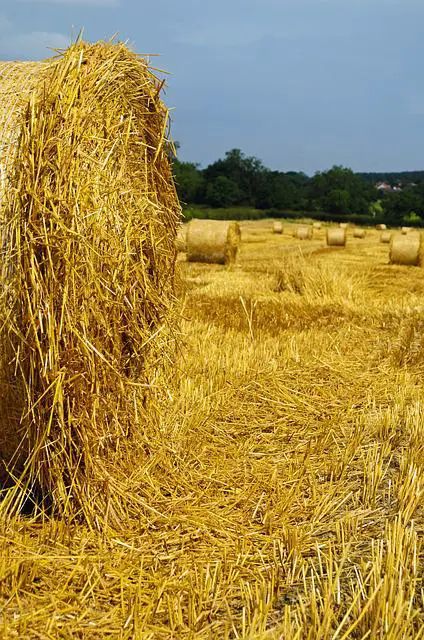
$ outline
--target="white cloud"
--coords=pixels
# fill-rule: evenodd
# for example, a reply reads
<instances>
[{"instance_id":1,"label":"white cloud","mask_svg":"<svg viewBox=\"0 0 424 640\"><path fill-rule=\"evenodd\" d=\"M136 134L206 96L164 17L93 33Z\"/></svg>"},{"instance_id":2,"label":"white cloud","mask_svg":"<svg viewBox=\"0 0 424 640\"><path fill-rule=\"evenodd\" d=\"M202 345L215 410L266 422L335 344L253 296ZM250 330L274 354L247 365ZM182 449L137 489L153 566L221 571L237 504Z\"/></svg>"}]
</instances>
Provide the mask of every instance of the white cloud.
<instances>
[{"instance_id":1,"label":"white cloud","mask_svg":"<svg viewBox=\"0 0 424 640\"><path fill-rule=\"evenodd\" d=\"M1 55L16 59L42 59L54 55L52 49L63 49L69 46L71 38L61 33L32 31L28 33L19 33L11 34L1 38L0 47Z\"/></svg>"}]
</instances>

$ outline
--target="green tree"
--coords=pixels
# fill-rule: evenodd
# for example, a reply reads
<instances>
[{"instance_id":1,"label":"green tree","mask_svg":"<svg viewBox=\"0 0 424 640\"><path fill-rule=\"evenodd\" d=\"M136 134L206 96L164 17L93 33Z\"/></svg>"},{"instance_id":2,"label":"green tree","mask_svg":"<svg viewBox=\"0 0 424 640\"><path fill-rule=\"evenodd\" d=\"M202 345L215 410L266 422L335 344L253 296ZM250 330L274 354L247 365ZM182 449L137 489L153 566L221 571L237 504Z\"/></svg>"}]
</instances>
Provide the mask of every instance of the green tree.
<instances>
[{"instance_id":1,"label":"green tree","mask_svg":"<svg viewBox=\"0 0 424 640\"><path fill-rule=\"evenodd\" d=\"M181 202L188 204L197 203L201 202L204 196L205 182L202 172L199 168L198 164L187 162L181 162L175 158L173 161L173 169L178 196Z\"/></svg>"},{"instance_id":2,"label":"green tree","mask_svg":"<svg viewBox=\"0 0 424 640\"><path fill-rule=\"evenodd\" d=\"M225 176L219 175L212 181L208 183L206 190L206 203L214 207L227 207L239 204L241 198L241 194L238 185L232 180Z\"/></svg>"}]
</instances>

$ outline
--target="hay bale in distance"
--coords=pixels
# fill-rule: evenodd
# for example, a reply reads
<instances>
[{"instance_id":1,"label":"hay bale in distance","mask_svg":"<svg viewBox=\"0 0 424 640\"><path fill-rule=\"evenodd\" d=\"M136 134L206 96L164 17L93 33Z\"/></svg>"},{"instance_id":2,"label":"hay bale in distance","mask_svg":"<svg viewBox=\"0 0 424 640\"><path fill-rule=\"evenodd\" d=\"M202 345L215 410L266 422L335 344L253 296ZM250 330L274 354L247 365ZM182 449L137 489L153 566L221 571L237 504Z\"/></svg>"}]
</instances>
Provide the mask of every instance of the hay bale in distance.
<instances>
[{"instance_id":1,"label":"hay bale in distance","mask_svg":"<svg viewBox=\"0 0 424 640\"><path fill-rule=\"evenodd\" d=\"M380 242L383 243L390 243L392 235L392 233L391 232L387 230L383 230L380 236Z\"/></svg>"},{"instance_id":2,"label":"hay bale in distance","mask_svg":"<svg viewBox=\"0 0 424 640\"><path fill-rule=\"evenodd\" d=\"M187 230L185 225L183 225L178 228L175 243L176 248L178 252L185 252L186 250L186 236Z\"/></svg>"},{"instance_id":3,"label":"hay bale in distance","mask_svg":"<svg viewBox=\"0 0 424 640\"><path fill-rule=\"evenodd\" d=\"M283 226L281 221L274 221L273 223L273 227L272 229L273 233L280 234L284 233L283 232Z\"/></svg>"},{"instance_id":4,"label":"hay bale in distance","mask_svg":"<svg viewBox=\"0 0 424 640\"><path fill-rule=\"evenodd\" d=\"M349 223L344 222L340 222L339 224L339 228L343 229L347 229L349 225Z\"/></svg>"},{"instance_id":5,"label":"hay bale in distance","mask_svg":"<svg viewBox=\"0 0 424 640\"><path fill-rule=\"evenodd\" d=\"M314 222L312 226L314 230L320 230L322 225L321 226L321 222Z\"/></svg>"},{"instance_id":6,"label":"hay bale in distance","mask_svg":"<svg viewBox=\"0 0 424 640\"><path fill-rule=\"evenodd\" d=\"M387 229L387 225L383 223L379 224L376 225L376 230L378 230L383 231Z\"/></svg>"},{"instance_id":7,"label":"hay bale in distance","mask_svg":"<svg viewBox=\"0 0 424 640\"><path fill-rule=\"evenodd\" d=\"M235 261L241 238L241 233L239 224L231 221L205 220L193 219L188 225L186 238L187 248L187 260L190 262L196 262L226 264L230 264Z\"/></svg>"},{"instance_id":8,"label":"hay bale in distance","mask_svg":"<svg viewBox=\"0 0 424 640\"><path fill-rule=\"evenodd\" d=\"M421 236L418 232L417 234L412 234L407 237L400 235L394 235L391 242L390 247L389 262L393 264L415 266L419 266L421 261Z\"/></svg>"},{"instance_id":9,"label":"hay bale in distance","mask_svg":"<svg viewBox=\"0 0 424 640\"><path fill-rule=\"evenodd\" d=\"M332 227L327 229L326 236L326 241L328 246L346 246L346 228L338 228Z\"/></svg>"},{"instance_id":10,"label":"hay bale in distance","mask_svg":"<svg viewBox=\"0 0 424 640\"><path fill-rule=\"evenodd\" d=\"M300 226L296 228L294 237L297 239L301 240L305 240L312 239L313 235L313 230L311 226Z\"/></svg>"},{"instance_id":11,"label":"hay bale in distance","mask_svg":"<svg viewBox=\"0 0 424 640\"><path fill-rule=\"evenodd\" d=\"M356 238L361 239L365 238L366 233L364 229L356 228L353 232L353 237Z\"/></svg>"},{"instance_id":12,"label":"hay bale in distance","mask_svg":"<svg viewBox=\"0 0 424 640\"><path fill-rule=\"evenodd\" d=\"M147 412L152 410L153 387L172 352L175 250L175 237L181 214L167 151L167 110L160 99L161 81L152 74L146 61L119 44L107 43L89 44L79 41L53 60L42 63L0 63L0 163L7 167L7 196L1 203L1 213L8 242L3 251L2 278L7 287L9 312L2 328L0 460L4 463L0 473L5 483L12 473L22 487L34 488L51 499L53 513L82 517L94 527L106 522L121 526L129 513L139 513L138 499L123 489L123 477L129 477L143 455ZM22 496L7 500L17 508ZM18 495L17 485L9 495Z\"/></svg>"},{"instance_id":13,"label":"hay bale in distance","mask_svg":"<svg viewBox=\"0 0 424 640\"><path fill-rule=\"evenodd\" d=\"M407 235L410 229L410 227L404 226L402 228L401 226L401 231L402 235Z\"/></svg>"}]
</instances>

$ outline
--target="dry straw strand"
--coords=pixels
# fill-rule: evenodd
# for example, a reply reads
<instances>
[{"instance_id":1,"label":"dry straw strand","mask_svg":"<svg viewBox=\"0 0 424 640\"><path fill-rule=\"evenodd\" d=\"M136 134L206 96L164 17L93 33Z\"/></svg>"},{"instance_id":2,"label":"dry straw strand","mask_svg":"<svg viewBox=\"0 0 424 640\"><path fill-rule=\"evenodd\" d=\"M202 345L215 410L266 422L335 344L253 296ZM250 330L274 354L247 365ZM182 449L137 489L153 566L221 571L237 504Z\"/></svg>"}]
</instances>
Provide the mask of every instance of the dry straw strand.
<instances>
[{"instance_id":1,"label":"dry straw strand","mask_svg":"<svg viewBox=\"0 0 424 640\"><path fill-rule=\"evenodd\" d=\"M45 64L12 64L8 74L6 62L0 67L1 119L3 137L2 160L8 168L6 198L3 202L2 310L8 309L2 329L2 424L0 444L3 461L2 481L19 478L18 485L48 495L55 512L82 516L92 525L107 521L119 524L138 497L122 491L120 479L129 477L143 450L147 411L153 412L155 379L173 349L173 325L175 238L180 212L167 152L168 113L160 98L161 82L153 75L145 61L118 42L89 44L79 41ZM22 91L24 77L29 90Z\"/></svg>"},{"instance_id":2,"label":"dry straw strand","mask_svg":"<svg viewBox=\"0 0 424 640\"><path fill-rule=\"evenodd\" d=\"M326 236L326 241L328 246L346 246L346 228L339 228L333 227L327 229Z\"/></svg>"},{"instance_id":3,"label":"dry straw strand","mask_svg":"<svg viewBox=\"0 0 424 640\"><path fill-rule=\"evenodd\" d=\"M237 253L241 240L241 233L239 224L231 221L207 220L194 219L188 225L186 240L187 246L187 258L189 262L217 263L218 264L232 264L236 259Z\"/></svg>"},{"instance_id":4,"label":"dry straw strand","mask_svg":"<svg viewBox=\"0 0 424 640\"><path fill-rule=\"evenodd\" d=\"M421 262L421 235L417 233L418 234L412 234L405 237L401 235L395 235L391 242L389 259L391 264L407 265L412 266L419 266Z\"/></svg>"},{"instance_id":5,"label":"dry straw strand","mask_svg":"<svg viewBox=\"0 0 424 640\"><path fill-rule=\"evenodd\" d=\"M183 225L178 228L175 242L177 251L180 252L185 252L186 250L186 239L187 229L185 225Z\"/></svg>"}]
</instances>

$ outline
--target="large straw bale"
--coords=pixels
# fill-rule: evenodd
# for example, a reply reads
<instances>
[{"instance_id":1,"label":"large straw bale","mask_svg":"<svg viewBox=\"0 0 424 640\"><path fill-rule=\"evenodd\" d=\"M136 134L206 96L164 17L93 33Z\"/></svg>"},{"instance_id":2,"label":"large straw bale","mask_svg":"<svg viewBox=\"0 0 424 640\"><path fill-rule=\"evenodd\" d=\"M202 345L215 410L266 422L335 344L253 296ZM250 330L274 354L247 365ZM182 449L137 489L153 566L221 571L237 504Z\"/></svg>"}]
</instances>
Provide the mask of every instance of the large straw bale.
<instances>
[{"instance_id":1,"label":"large straw bale","mask_svg":"<svg viewBox=\"0 0 424 640\"><path fill-rule=\"evenodd\" d=\"M387 225L383 223L379 224L376 225L376 230L378 230L383 231L387 229Z\"/></svg>"},{"instance_id":2,"label":"large straw bale","mask_svg":"<svg viewBox=\"0 0 424 640\"><path fill-rule=\"evenodd\" d=\"M295 234L295 238L297 239L304 240L311 239L313 235L313 230L311 226L300 226L296 228Z\"/></svg>"},{"instance_id":3,"label":"large straw bale","mask_svg":"<svg viewBox=\"0 0 424 640\"><path fill-rule=\"evenodd\" d=\"M0 63L0 162L6 169L7 184L1 210L3 228L1 366L0 481L18 483L8 496L16 508L17 488L37 491L50 499L54 512L82 516L91 523L120 522L136 498L121 490L120 478L127 478L143 456L147 413L157 401L153 393L158 374L171 354L174 330L172 325L174 292L175 240L180 211L167 152L168 113L160 98L161 82L151 73L146 62L121 44L106 43L89 44L79 41L55 58L44 63Z\"/></svg>"},{"instance_id":4,"label":"large straw bale","mask_svg":"<svg viewBox=\"0 0 424 640\"><path fill-rule=\"evenodd\" d=\"M390 247L389 262L393 264L416 266L420 265L421 261L421 235L417 233L415 234L411 234L406 237L399 235L394 235L391 242Z\"/></svg>"},{"instance_id":5,"label":"large straw bale","mask_svg":"<svg viewBox=\"0 0 424 640\"><path fill-rule=\"evenodd\" d=\"M283 226L281 221L274 221L273 224L273 233L282 234L283 232Z\"/></svg>"},{"instance_id":6,"label":"large straw bale","mask_svg":"<svg viewBox=\"0 0 424 640\"><path fill-rule=\"evenodd\" d=\"M178 228L175 242L177 251L180 252L185 252L186 250L186 238L187 230L186 225L183 225Z\"/></svg>"},{"instance_id":7,"label":"large straw bale","mask_svg":"<svg viewBox=\"0 0 424 640\"><path fill-rule=\"evenodd\" d=\"M356 228L353 232L353 237L356 238L362 239L365 238L366 233L364 229Z\"/></svg>"},{"instance_id":8,"label":"large straw bale","mask_svg":"<svg viewBox=\"0 0 424 640\"><path fill-rule=\"evenodd\" d=\"M326 241L328 246L346 246L346 228L340 228L332 227L327 229L326 236Z\"/></svg>"},{"instance_id":9,"label":"large straw bale","mask_svg":"<svg viewBox=\"0 0 424 640\"><path fill-rule=\"evenodd\" d=\"M385 230L383 230L380 236L380 242L383 243L390 243L392 235L391 231Z\"/></svg>"},{"instance_id":10,"label":"large straw bale","mask_svg":"<svg viewBox=\"0 0 424 640\"><path fill-rule=\"evenodd\" d=\"M226 264L230 264L235 261L241 238L241 233L239 224L231 221L207 220L193 219L188 225L186 240L187 244L187 260L190 262L196 262Z\"/></svg>"}]
</instances>

